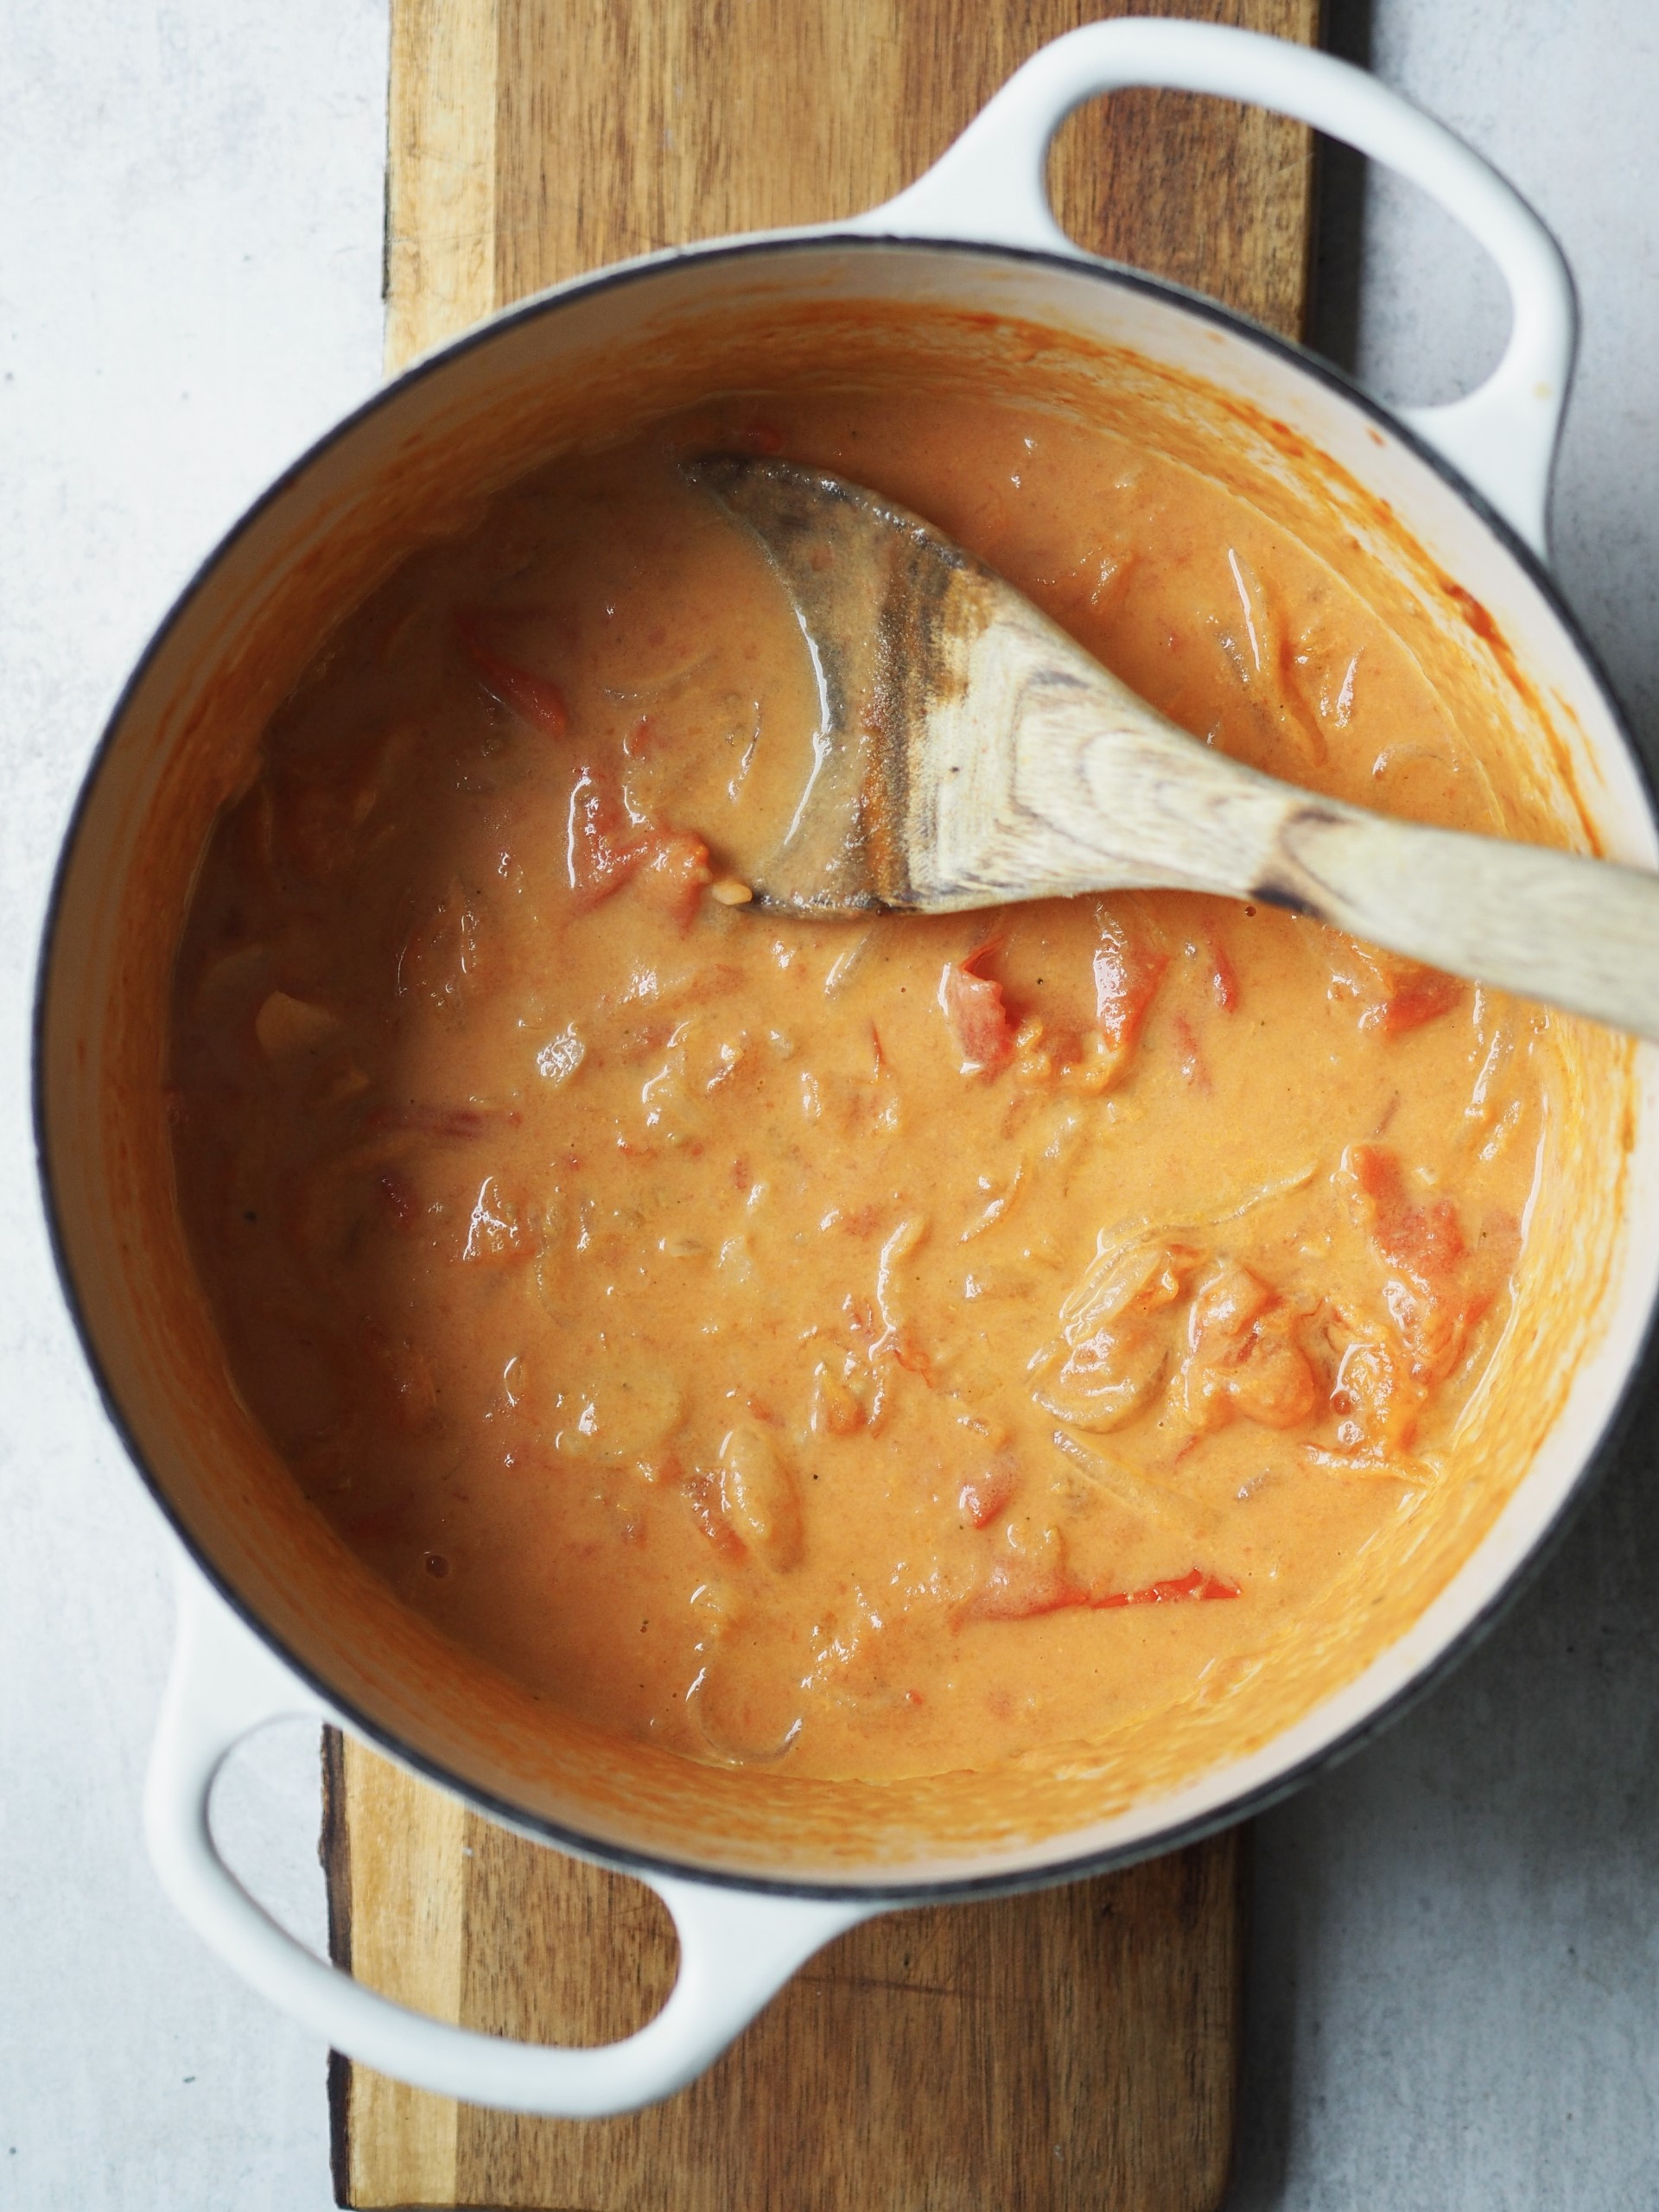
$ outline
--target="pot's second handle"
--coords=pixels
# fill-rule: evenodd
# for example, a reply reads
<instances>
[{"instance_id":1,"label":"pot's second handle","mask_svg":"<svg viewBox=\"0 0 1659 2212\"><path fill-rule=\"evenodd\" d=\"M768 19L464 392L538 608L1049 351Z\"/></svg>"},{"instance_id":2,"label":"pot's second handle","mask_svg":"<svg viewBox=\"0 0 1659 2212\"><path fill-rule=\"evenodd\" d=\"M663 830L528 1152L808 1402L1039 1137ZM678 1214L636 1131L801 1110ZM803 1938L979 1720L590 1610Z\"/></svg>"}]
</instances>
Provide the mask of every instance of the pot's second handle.
<instances>
[{"instance_id":1,"label":"pot's second handle","mask_svg":"<svg viewBox=\"0 0 1659 2212\"><path fill-rule=\"evenodd\" d=\"M673 1915L681 1948L677 1980L664 2010L630 2038L601 2048L573 2049L511 2042L411 2012L359 1984L289 1936L246 1891L220 1859L209 1830L209 1797L215 1774L237 1742L265 1722L297 1713L336 1718L240 1623L188 1563L181 1571L179 1641L148 1772L143 1819L149 1853L163 1888L199 1934L251 1985L334 2048L405 2082L476 2104L535 2114L589 2118L632 2110L677 2091L708 2067L798 1967L822 1945L871 1913L867 1904L779 1897L652 1875L647 1878Z\"/></svg>"},{"instance_id":2,"label":"pot's second handle","mask_svg":"<svg viewBox=\"0 0 1659 2212\"><path fill-rule=\"evenodd\" d=\"M1570 273L1551 233L1512 186L1456 136L1364 71L1319 51L1235 28L1136 16L1086 25L1046 45L1010 79L932 168L900 195L848 226L880 236L943 238L1079 254L1053 219L1046 193L1046 156L1052 135L1072 109L1096 95L1137 86L1166 87L1240 100L1291 115L1392 168L1432 195L1473 234L1498 264L1510 292L1513 321L1509 342L1496 371L1477 391L1450 404L1400 411L1405 420L1463 474L1536 552L1544 553L1546 498L1576 345L1576 304Z\"/></svg>"}]
</instances>

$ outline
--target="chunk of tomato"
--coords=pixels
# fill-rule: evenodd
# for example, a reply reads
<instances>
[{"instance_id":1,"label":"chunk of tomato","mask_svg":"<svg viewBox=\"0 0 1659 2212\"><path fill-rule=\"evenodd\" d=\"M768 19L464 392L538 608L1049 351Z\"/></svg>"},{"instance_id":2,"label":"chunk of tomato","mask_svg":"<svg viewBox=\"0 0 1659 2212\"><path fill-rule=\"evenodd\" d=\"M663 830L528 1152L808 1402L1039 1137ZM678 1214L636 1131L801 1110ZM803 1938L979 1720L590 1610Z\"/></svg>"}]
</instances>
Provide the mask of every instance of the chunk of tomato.
<instances>
[{"instance_id":1,"label":"chunk of tomato","mask_svg":"<svg viewBox=\"0 0 1659 2212\"><path fill-rule=\"evenodd\" d=\"M1126 1056L1134 1048L1168 963L1167 957L1139 932L1112 915L1104 920L1101 942L1092 957L1097 1023L1108 1043L1116 1053Z\"/></svg>"},{"instance_id":2,"label":"chunk of tomato","mask_svg":"<svg viewBox=\"0 0 1659 2212\"><path fill-rule=\"evenodd\" d=\"M644 831L640 840L644 851L640 883L684 930L697 912L702 890L713 879L708 849L702 839L690 832L666 830Z\"/></svg>"},{"instance_id":3,"label":"chunk of tomato","mask_svg":"<svg viewBox=\"0 0 1659 2212\"><path fill-rule=\"evenodd\" d=\"M1365 1025L1378 1027L1384 1035L1396 1035L1416 1028L1453 1009L1465 996L1465 988L1461 980L1427 966L1400 977L1379 1008L1362 1018Z\"/></svg>"},{"instance_id":4,"label":"chunk of tomato","mask_svg":"<svg viewBox=\"0 0 1659 2212\"><path fill-rule=\"evenodd\" d=\"M1294 1316L1273 1288L1243 1267L1227 1261L1200 1289L1192 1308L1190 1326L1192 1351L1182 1377L1185 1411L1198 1429L1215 1428L1237 1414L1272 1428L1296 1427L1312 1417L1318 1405L1319 1389L1312 1366L1295 1338Z\"/></svg>"},{"instance_id":5,"label":"chunk of tomato","mask_svg":"<svg viewBox=\"0 0 1659 2212\"><path fill-rule=\"evenodd\" d=\"M1413 1382L1426 1387L1449 1376L1461 1357L1470 1332L1490 1309L1496 1288L1471 1281L1471 1259L1454 1206L1446 1197L1412 1203L1396 1154L1378 1144L1351 1146L1344 1161L1354 1185L1358 1217L1392 1279L1385 1286L1383 1304L1408 1354Z\"/></svg>"},{"instance_id":6,"label":"chunk of tomato","mask_svg":"<svg viewBox=\"0 0 1659 2212\"><path fill-rule=\"evenodd\" d=\"M568 877L578 911L588 911L618 891L648 858L649 846L641 824L627 811L614 779L605 770L585 766L579 770L571 796L567 849Z\"/></svg>"},{"instance_id":7,"label":"chunk of tomato","mask_svg":"<svg viewBox=\"0 0 1659 2212\"><path fill-rule=\"evenodd\" d=\"M657 826L631 811L612 772L598 766L584 766L579 770L571 796L567 843L568 877L577 912L591 911L636 876L647 894L685 928L695 916L702 889L712 879L707 845L694 833Z\"/></svg>"},{"instance_id":8,"label":"chunk of tomato","mask_svg":"<svg viewBox=\"0 0 1659 2212\"><path fill-rule=\"evenodd\" d=\"M1350 938L1337 938L1332 982L1336 993L1361 1001L1360 1026L1390 1037L1406 1033L1451 1011L1465 997L1467 987L1462 981L1428 966Z\"/></svg>"},{"instance_id":9,"label":"chunk of tomato","mask_svg":"<svg viewBox=\"0 0 1659 2212\"><path fill-rule=\"evenodd\" d=\"M1344 1161L1356 1189L1361 1221L1384 1262L1404 1273L1427 1294L1444 1293L1459 1274L1468 1253L1452 1201L1442 1196L1414 1205L1408 1196L1398 1156L1391 1149L1376 1143L1359 1143L1350 1147Z\"/></svg>"},{"instance_id":10,"label":"chunk of tomato","mask_svg":"<svg viewBox=\"0 0 1659 2212\"><path fill-rule=\"evenodd\" d=\"M523 719L554 739L564 736L569 726L569 714L563 692L558 685L499 652L486 634L483 618L476 613L458 616L456 627L465 651L486 691Z\"/></svg>"},{"instance_id":11,"label":"chunk of tomato","mask_svg":"<svg viewBox=\"0 0 1659 2212\"><path fill-rule=\"evenodd\" d=\"M1001 983L977 972L978 964L989 957L1000 941L993 938L959 962L944 967L938 996L961 1054L961 1071L964 1076L992 1077L1007 1066L1014 1056L1015 1031L1005 1004Z\"/></svg>"}]
</instances>

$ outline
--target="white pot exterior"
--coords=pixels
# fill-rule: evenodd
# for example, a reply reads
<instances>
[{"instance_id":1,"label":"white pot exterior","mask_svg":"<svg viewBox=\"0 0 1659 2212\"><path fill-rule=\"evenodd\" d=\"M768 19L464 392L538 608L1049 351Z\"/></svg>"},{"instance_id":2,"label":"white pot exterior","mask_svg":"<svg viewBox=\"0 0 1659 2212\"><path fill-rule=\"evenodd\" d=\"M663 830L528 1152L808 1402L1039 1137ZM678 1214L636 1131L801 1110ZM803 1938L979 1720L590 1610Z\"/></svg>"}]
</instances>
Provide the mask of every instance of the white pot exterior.
<instances>
[{"instance_id":1,"label":"white pot exterior","mask_svg":"<svg viewBox=\"0 0 1659 2212\"><path fill-rule=\"evenodd\" d=\"M409 373L298 465L217 554L156 644L117 713L70 842L43 976L43 1005L69 992L60 947L96 944L102 888L75 860L79 835L97 810L137 819L159 768L134 762L206 692L215 661L325 539L371 533L398 472L608 354L620 358L754 304L885 301L1017 319L1216 385L1292 430L1389 506L1406 531L1523 647L1528 679L1565 706L1576 779L1610 857L1659 867L1659 831L1640 768L1595 671L1539 568L1543 494L1572 349L1571 295L1548 238L1476 158L1356 71L1243 35L1143 22L1094 27L1038 55L927 179L890 207L841 230L694 249L585 279L509 314ZM1659 1053L1644 1046L1622 1247L1596 1342L1532 1464L1464 1567L1398 1643L1262 1750L1091 1827L986 1859L825 1880L815 1898L697 1880L696 1867L651 1874L682 1929L683 1975L668 2007L641 2035L606 2050L571 2052L515 2046L408 2016L299 1951L246 1898L214 1855L205 1821L211 1778L233 1742L264 1719L299 1709L350 1722L351 1698L283 1664L283 1634L265 1619L257 1637L186 1564L184 1633L152 1770L146 1822L159 1872L187 1915L256 1985L349 2054L429 2088L518 2109L586 2114L623 2109L671 2090L700 2071L810 1950L861 1916L929 1888L1013 1884L1137 1855L1220 1823L1365 1732L1486 1619L1559 1521L1608 1432L1642 1356L1659 1290ZM1185 295L1081 258L1055 231L1041 198L1041 155L1066 107L1111 84L1154 81L1266 99L1393 159L1450 200L1500 256L1516 296L1516 327L1503 368L1474 399L1402 425L1293 349ZM92 1354L124 1417L126 1394L60 1203L76 1139L42 1114L60 1250ZM1478 498L1427 446L1429 438L1476 473ZM233 1590L235 1570L215 1558L209 1571Z\"/></svg>"}]
</instances>

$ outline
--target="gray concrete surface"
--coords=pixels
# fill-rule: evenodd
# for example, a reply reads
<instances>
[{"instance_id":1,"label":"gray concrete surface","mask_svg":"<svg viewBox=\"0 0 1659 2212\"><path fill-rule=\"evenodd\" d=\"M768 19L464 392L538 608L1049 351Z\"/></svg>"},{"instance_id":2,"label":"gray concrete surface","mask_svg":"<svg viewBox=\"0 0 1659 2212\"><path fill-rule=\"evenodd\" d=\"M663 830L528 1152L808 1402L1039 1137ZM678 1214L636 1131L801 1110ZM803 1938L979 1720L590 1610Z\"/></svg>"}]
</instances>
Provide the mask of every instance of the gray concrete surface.
<instances>
[{"instance_id":1,"label":"gray concrete surface","mask_svg":"<svg viewBox=\"0 0 1659 2212\"><path fill-rule=\"evenodd\" d=\"M83 2212L322 2212L328 2191L321 2050L244 1993L172 1918L142 1861L137 1789L171 1630L160 1532L93 1402L54 1290L32 1185L23 1068L34 943L53 853L92 740L124 671L194 561L275 468L375 381L385 54L383 0L15 1L0 13L0 2206ZM1659 2201L1659 1662L1656 1401L1545 1574L1472 1662L1382 1741L1260 1822L1244 2126L1235 2212L1648 2208ZM1583 289L1586 340L1554 510L1560 572L1651 747L1659 745L1659 8L1644 0L1378 0L1369 12L1334 0L1337 35L1507 167L1564 238ZM1442 397L1473 378L1502 341L1502 302L1452 226L1382 186L1333 212L1324 328L1379 388L1402 398ZM314 1744L296 1728L252 1745L229 1779L221 1821L234 1855L293 1926L318 1936ZM1340 282L1360 217L1358 285Z\"/></svg>"},{"instance_id":2,"label":"gray concrete surface","mask_svg":"<svg viewBox=\"0 0 1659 2212\"><path fill-rule=\"evenodd\" d=\"M13 0L0 10L0 2206L22 2212L320 2212L330 2203L321 2050L251 1996L202 1951L161 1897L141 1853L137 1796L171 1637L171 1592L158 1521L98 1410L56 1294L34 1188L24 1068L35 939L53 855L89 751L126 671L195 563L273 473L377 381L385 67L385 0ZM291 1730L243 1761L230 1816L244 1857L296 1924L320 1935L314 1742Z\"/></svg>"},{"instance_id":3,"label":"gray concrete surface","mask_svg":"<svg viewBox=\"0 0 1659 2212\"><path fill-rule=\"evenodd\" d=\"M1491 1640L1433 1697L1377 1744L1257 1824L1255 1909L1237 2212L1516 2208L1535 2212L1630 2212L1659 2204L1659 1394L1649 1390L1633 1431L1560 1550ZM1560 575L1653 759L1659 758L1659 10L1645 1L1377 0L1370 29L1372 65L1491 156L1535 201L1566 246L1580 289L1585 337L1554 501L1551 531ZM1363 380L1399 400L1440 399L1475 381L1501 346L1507 322L1499 285L1449 221L1409 191L1376 181L1364 207L1356 353ZM1337 3L1337 38L1353 37L1357 12Z\"/></svg>"}]
</instances>

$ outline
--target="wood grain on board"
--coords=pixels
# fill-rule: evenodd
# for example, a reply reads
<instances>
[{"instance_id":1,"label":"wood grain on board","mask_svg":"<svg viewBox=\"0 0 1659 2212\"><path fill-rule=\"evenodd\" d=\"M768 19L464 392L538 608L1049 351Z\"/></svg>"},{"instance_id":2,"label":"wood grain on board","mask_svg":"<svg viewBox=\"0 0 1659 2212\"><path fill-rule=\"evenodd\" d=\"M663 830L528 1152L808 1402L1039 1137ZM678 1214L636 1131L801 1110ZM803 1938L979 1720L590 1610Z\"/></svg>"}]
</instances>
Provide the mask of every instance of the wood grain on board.
<instances>
[{"instance_id":1,"label":"wood grain on board","mask_svg":"<svg viewBox=\"0 0 1659 2212\"><path fill-rule=\"evenodd\" d=\"M1151 12L1087 0L393 0L387 254L387 365L394 368L499 306L601 263L697 238L849 214L893 194L936 158L1019 63L1046 40L1100 16ZM1185 95L1130 92L1079 112L1058 139L1051 174L1058 217L1083 245L1208 291L1274 327L1297 334L1305 304L1313 168L1311 134L1284 118ZM1172 0L1158 13L1241 25L1313 43L1321 0Z\"/></svg>"},{"instance_id":2,"label":"wood grain on board","mask_svg":"<svg viewBox=\"0 0 1659 2212\"><path fill-rule=\"evenodd\" d=\"M345 2204L543 2208L545 2212L1196 2212L1219 2204L1232 2146L1244 1848L1239 1832L1123 1872L1031 1896L912 1911L864 1924L810 1961L718 2064L682 2094L642 2114L599 2122L533 2120L454 2105L337 2063L333 2087L337 2193ZM351 1804L351 1853L370 1831L375 1870L360 1890L353 1868L350 1962L392 1993L483 2029L575 2043L608 2040L645 2024L672 1982L674 1945L668 1917L649 1891L596 1869L552 1859L463 1811L458 1820L473 1857L461 1863L448 1804L429 1829L408 1783L351 1746L354 1770L341 1777L335 1740L334 1804ZM388 1865L414 1867L430 1856L442 1909L454 1911L454 1868L465 1863L467 1895L444 1942L417 1898L372 1889ZM377 1929L373 1966L359 1948L364 1910L388 1915L396 1939ZM413 1842L386 1847L401 1814L413 1819Z\"/></svg>"},{"instance_id":3,"label":"wood grain on board","mask_svg":"<svg viewBox=\"0 0 1659 2212\"><path fill-rule=\"evenodd\" d=\"M412 2090L337 2057L329 2082L337 2197L343 2205L534 2208L555 2212L969 2212L1017 2204L1025 2212L1209 2212L1224 2193L1234 2129L1244 1846L1235 1834L1128 1872L1032 1896L889 1916L855 1930L813 1960L703 2081L647 2113L592 2123L516 2120ZM681 240L849 213L892 194L937 156L1019 62L1051 36L1122 9L1090 0L392 0L386 275L389 369L520 296L601 263ZM367 1982L419 2008L493 2031L589 2044L627 2033L652 2015L672 1981L674 1944L666 1914L642 1885L524 1843L347 1739L324 1745L332 1951ZM1313 166L1310 134L1283 119L1177 95L1127 93L1082 112L1058 139L1050 174L1059 217L1084 245L1192 284L1294 335L1306 307ZM1320 0L1186 0L1163 11L1315 40Z\"/></svg>"}]
</instances>

